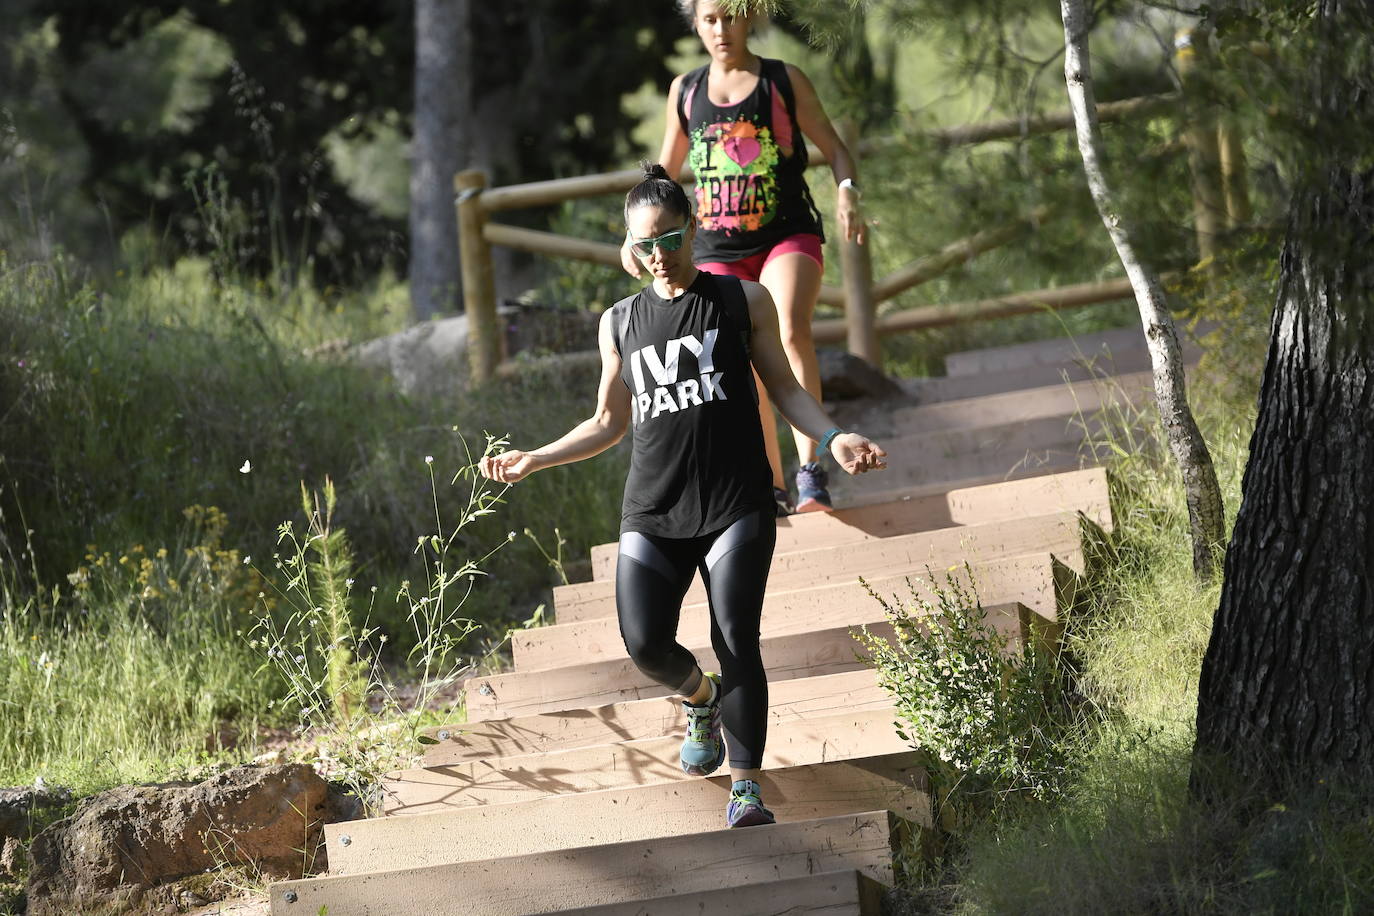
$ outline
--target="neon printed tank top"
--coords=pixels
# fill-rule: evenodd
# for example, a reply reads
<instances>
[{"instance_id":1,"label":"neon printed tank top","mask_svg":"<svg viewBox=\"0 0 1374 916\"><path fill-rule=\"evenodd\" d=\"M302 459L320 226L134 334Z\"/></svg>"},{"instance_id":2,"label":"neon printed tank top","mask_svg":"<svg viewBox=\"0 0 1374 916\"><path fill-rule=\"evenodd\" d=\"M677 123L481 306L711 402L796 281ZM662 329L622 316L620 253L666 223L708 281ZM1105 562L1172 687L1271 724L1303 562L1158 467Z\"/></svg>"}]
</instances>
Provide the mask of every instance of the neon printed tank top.
<instances>
[{"instance_id":1,"label":"neon printed tank top","mask_svg":"<svg viewBox=\"0 0 1374 916\"><path fill-rule=\"evenodd\" d=\"M693 246L694 262L731 262L765 251L788 236L803 233L824 234L804 176L808 160L804 138L796 120L794 98L784 62L761 58L761 70L756 88L738 104L721 106L711 102L707 88L709 64L684 75L679 91L678 117L689 142L688 162L696 178L695 193L699 225Z\"/></svg>"}]
</instances>

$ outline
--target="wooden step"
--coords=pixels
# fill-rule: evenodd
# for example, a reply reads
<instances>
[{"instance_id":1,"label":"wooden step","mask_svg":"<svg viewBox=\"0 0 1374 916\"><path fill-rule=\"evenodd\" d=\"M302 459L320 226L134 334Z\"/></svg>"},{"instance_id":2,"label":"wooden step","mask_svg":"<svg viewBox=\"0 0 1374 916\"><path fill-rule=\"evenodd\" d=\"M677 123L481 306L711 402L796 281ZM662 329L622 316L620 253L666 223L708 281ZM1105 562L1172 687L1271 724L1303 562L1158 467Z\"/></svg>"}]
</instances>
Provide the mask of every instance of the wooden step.
<instances>
[{"instance_id":1,"label":"wooden step","mask_svg":"<svg viewBox=\"0 0 1374 916\"><path fill-rule=\"evenodd\" d=\"M425 733L437 742L424 750L424 766L439 766L458 762L547 752L641 738L683 734L686 720L680 700L666 694L662 696L602 705L594 707L467 722L427 729ZM770 685L769 726L788 721L891 706L891 696L878 686L872 672L865 669L828 675L789 679Z\"/></svg>"},{"instance_id":2,"label":"wooden step","mask_svg":"<svg viewBox=\"0 0 1374 916\"><path fill-rule=\"evenodd\" d=\"M1066 511L1081 512L1106 532L1112 529L1106 470L1097 467L1025 479L949 489L825 513L806 513L778 519L776 554L953 527ZM594 546L590 552L594 580L614 580L618 542Z\"/></svg>"},{"instance_id":3,"label":"wooden step","mask_svg":"<svg viewBox=\"0 0 1374 916\"><path fill-rule=\"evenodd\" d=\"M1092 379L964 399L901 408L891 414L890 427L899 437L903 432L928 433L959 429L986 427L1052 416L1092 415L1115 404L1137 411L1153 404L1153 377L1151 372L1139 372L1103 379Z\"/></svg>"},{"instance_id":4,"label":"wooden step","mask_svg":"<svg viewBox=\"0 0 1374 916\"><path fill-rule=\"evenodd\" d=\"M873 578L896 574L920 574L928 564L940 569L967 561L975 565L991 559L1037 552L1077 551L1080 540L1078 516L1071 511L935 530L813 549L774 554L767 585L770 592L803 588L830 582L851 581L860 575ZM559 624L615 615L613 580L601 580L554 587L555 618ZM683 599L687 605L706 601L706 594L698 574Z\"/></svg>"},{"instance_id":5,"label":"wooden step","mask_svg":"<svg viewBox=\"0 0 1374 916\"><path fill-rule=\"evenodd\" d=\"M426 813L439 808L502 804L558 795L700 779L683 773L678 762L682 736L668 736L542 754L396 771L383 777L383 813ZM889 707L776 724L769 732L764 763L765 769L904 752L911 748L895 733L893 710Z\"/></svg>"},{"instance_id":6,"label":"wooden step","mask_svg":"<svg viewBox=\"0 0 1374 916\"><path fill-rule=\"evenodd\" d=\"M829 491L841 505L870 499L865 497L865 490L947 485L949 481L978 476L1006 478L1028 476L1023 471L1044 468L1057 472L1099 464L1105 450L1099 456L1089 444L1091 438L1100 439L1107 422L1102 418L1064 414L984 427L946 430L932 433L916 432L881 443L888 453L888 468L879 474L863 474L864 479L832 474Z\"/></svg>"},{"instance_id":7,"label":"wooden step","mask_svg":"<svg viewBox=\"0 0 1374 916\"><path fill-rule=\"evenodd\" d=\"M881 913L885 886L854 870L848 870L703 892L656 897L644 900L559 911L560 914L576 914L584 916L700 916L707 913L717 916L758 916L762 914L785 914L789 916L877 916Z\"/></svg>"},{"instance_id":8,"label":"wooden step","mask_svg":"<svg viewBox=\"0 0 1374 916\"><path fill-rule=\"evenodd\" d=\"M623 653L618 657L558 667L490 675L467 682L464 686L469 721L585 707L665 695L673 692L649 678ZM770 683L856 670L864 666L855 656L858 647L850 635L852 627L847 625L762 638L760 647ZM1021 615L1025 605L1005 603L983 607L994 625L1018 636L1029 620ZM720 665L709 639L685 645L705 671L720 671ZM872 598L873 616L882 621L882 608ZM1025 615L1035 614L1026 608ZM896 585L904 590L904 582Z\"/></svg>"},{"instance_id":9,"label":"wooden step","mask_svg":"<svg viewBox=\"0 0 1374 916\"><path fill-rule=\"evenodd\" d=\"M402 913L430 916L517 916L757 884L824 872L855 869L882 884L892 880L891 856L912 827L889 810L661 839L647 843L638 841L464 863L276 883L270 889L272 916L375 916Z\"/></svg>"},{"instance_id":10,"label":"wooden step","mask_svg":"<svg viewBox=\"0 0 1374 916\"><path fill-rule=\"evenodd\" d=\"M1069 364L1100 363L1113 356L1119 360L1127 354L1138 354L1146 348L1143 328L1137 325L1116 329L948 354L945 358L946 376L969 376L989 373L1013 371L1035 367ZM1215 325L1208 323L1190 333L1180 333L1180 341L1186 363L1194 363L1201 357L1201 349L1195 338L1215 329Z\"/></svg>"},{"instance_id":11,"label":"wooden step","mask_svg":"<svg viewBox=\"0 0 1374 916\"><path fill-rule=\"evenodd\" d=\"M851 579L806 590L770 591L765 598L760 630L765 638L795 633L801 630L860 625L883 620L882 609L855 577ZM517 631L512 634L512 655L517 673L627 657L618 622L615 616L602 617ZM948 573L967 588L976 584L978 598L986 605L1018 600L1050 619L1055 619L1056 599L1052 582L1052 559L1049 553L991 560L966 570L961 566ZM703 602L684 606L678 629L678 642L688 646L708 645L711 621L709 607ZM895 590L907 595L902 578L910 574L924 597L932 596L927 571L919 567L895 576L864 578L883 595ZM948 563L934 569L937 585L944 586ZM1064 555L1076 561L1069 549Z\"/></svg>"},{"instance_id":12,"label":"wooden step","mask_svg":"<svg viewBox=\"0 0 1374 916\"><path fill-rule=\"evenodd\" d=\"M1088 360L1081 362L1073 360L1061 363L1030 365L1019 368L981 372L967 375L950 375L908 380L902 386L913 391L918 402L925 404L1004 393L1070 382L1124 375L1153 370L1148 350L1138 348L1111 354L1088 355ZM1201 350L1193 343L1184 347L1185 365L1193 365L1200 359Z\"/></svg>"},{"instance_id":13,"label":"wooden step","mask_svg":"<svg viewBox=\"0 0 1374 916\"><path fill-rule=\"evenodd\" d=\"M721 828L731 784L728 772L706 778L547 797L524 802L431 810L421 813L331 824L325 826L330 876L454 863L602 844L652 840ZM925 754L908 750L899 753L767 770L759 778L766 803L781 823L889 808L914 824L929 826L931 819Z\"/></svg>"},{"instance_id":14,"label":"wooden step","mask_svg":"<svg viewBox=\"0 0 1374 916\"><path fill-rule=\"evenodd\" d=\"M1146 343L1141 325L1120 328L1069 336L1052 338L947 354L944 359L946 376L963 376L994 372L1011 371L1033 367L1086 361L1113 354L1119 354L1145 349Z\"/></svg>"}]
</instances>

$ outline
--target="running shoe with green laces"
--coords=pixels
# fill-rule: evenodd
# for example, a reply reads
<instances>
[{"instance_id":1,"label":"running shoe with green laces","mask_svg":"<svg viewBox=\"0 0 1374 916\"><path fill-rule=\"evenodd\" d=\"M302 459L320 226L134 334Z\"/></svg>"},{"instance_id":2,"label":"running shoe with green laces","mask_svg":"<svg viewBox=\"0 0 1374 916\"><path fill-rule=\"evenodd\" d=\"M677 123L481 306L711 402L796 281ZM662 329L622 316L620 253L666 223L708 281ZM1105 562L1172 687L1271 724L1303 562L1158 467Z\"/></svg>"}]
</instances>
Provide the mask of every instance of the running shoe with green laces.
<instances>
[{"instance_id":1,"label":"running shoe with green laces","mask_svg":"<svg viewBox=\"0 0 1374 916\"><path fill-rule=\"evenodd\" d=\"M759 786L754 780L738 780L733 783L730 797L727 808L727 824L729 828L738 828L776 823L774 815L762 805Z\"/></svg>"},{"instance_id":2,"label":"running shoe with green laces","mask_svg":"<svg viewBox=\"0 0 1374 916\"><path fill-rule=\"evenodd\" d=\"M814 461L799 466L796 476L798 496L795 509L799 513L820 511L827 512L834 510L828 488L828 475L818 462Z\"/></svg>"},{"instance_id":3,"label":"running shoe with green laces","mask_svg":"<svg viewBox=\"0 0 1374 916\"><path fill-rule=\"evenodd\" d=\"M689 775L708 775L716 770L724 760L726 750L721 721L720 701L721 697L720 678L718 674L708 672L702 675L714 684L712 701L698 706L686 702L682 704L687 714L687 733L680 752L682 770Z\"/></svg>"}]
</instances>

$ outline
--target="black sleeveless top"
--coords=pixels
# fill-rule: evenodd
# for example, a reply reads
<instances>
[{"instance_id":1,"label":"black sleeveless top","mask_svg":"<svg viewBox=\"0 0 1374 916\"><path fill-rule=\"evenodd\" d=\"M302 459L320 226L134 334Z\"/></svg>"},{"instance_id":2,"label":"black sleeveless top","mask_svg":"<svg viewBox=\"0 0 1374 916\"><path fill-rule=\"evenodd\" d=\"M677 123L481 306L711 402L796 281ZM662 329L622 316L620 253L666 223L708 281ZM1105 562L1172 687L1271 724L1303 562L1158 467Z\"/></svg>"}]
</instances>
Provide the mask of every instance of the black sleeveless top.
<instances>
[{"instance_id":1,"label":"black sleeveless top","mask_svg":"<svg viewBox=\"0 0 1374 916\"><path fill-rule=\"evenodd\" d=\"M689 144L688 162L696 178L695 192L699 224L693 248L694 262L732 262L766 250L788 236L803 233L824 234L804 176L808 160L806 145L795 115L795 100L784 62L761 58L761 71L754 92L735 105L718 106L710 100L708 89L709 64L685 74L679 88L678 117Z\"/></svg>"},{"instance_id":2,"label":"black sleeveless top","mask_svg":"<svg viewBox=\"0 0 1374 916\"><path fill-rule=\"evenodd\" d=\"M632 458L624 494L621 529L672 538L690 538L719 531L748 514L773 506L771 471L766 458L747 343L749 331L748 307L739 279L701 272L682 296L666 301L651 286L613 306L613 336L622 361L621 378L631 392L633 425Z\"/></svg>"}]
</instances>

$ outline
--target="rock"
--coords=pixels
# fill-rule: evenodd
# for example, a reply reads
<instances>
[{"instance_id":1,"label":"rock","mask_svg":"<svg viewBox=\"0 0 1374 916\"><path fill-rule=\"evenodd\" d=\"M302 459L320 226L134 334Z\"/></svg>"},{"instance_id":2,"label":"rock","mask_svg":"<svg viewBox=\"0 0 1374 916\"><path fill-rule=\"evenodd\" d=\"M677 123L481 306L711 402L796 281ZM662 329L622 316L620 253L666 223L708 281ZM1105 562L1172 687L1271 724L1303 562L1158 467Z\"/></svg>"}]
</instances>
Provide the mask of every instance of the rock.
<instances>
[{"instance_id":1,"label":"rock","mask_svg":"<svg viewBox=\"0 0 1374 916\"><path fill-rule=\"evenodd\" d=\"M468 382L468 322L466 314L420 323L396 334L363 343L350 350L354 362L390 374L402 391L409 395L461 390ZM498 310L498 321L502 325L507 356L525 353L540 355L588 350L596 352L599 315L583 309L566 309L507 301ZM318 355L328 355L335 351L329 350Z\"/></svg>"},{"instance_id":2,"label":"rock","mask_svg":"<svg viewBox=\"0 0 1374 916\"><path fill-rule=\"evenodd\" d=\"M322 865L314 852L319 849L327 792L326 783L306 764L295 764L264 768L242 766L227 770L197 784L177 783L116 788L84 800L73 815L48 827L33 840L27 896L29 916L45 916L86 911L83 907L101 905L135 906L152 887L227 866L245 866L268 879L298 878Z\"/></svg>"},{"instance_id":3,"label":"rock","mask_svg":"<svg viewBox=\"0 0 1374 916\"><path fill-rule=\"evenodd\" d=\"M826 348L817 350L823 396L827 400L843 400L864 397L885 397L899 394L901 390L897 384L861 358L840 350Z\"/></svg>"},{"instance_id":4,"label":"rock","mask_svg":"<svg viewBox=\"0 0 1374 916\"><path fill-rule=\"evenodd\" d=\"M22 870L24 855L24 846L16 837L2 837L0 841L0 880L10 879L18 876Z\"/></svg>"},{"instance_id":5,"label":"rock","mask_svg":"<svg viewBox=\"0 0 1374 916\"><path fill-rule=\"evenodd\" d=\"M359 365L388 373L403 392L409 395L455 391L465 385L468 377L467 343L468 325L466 314L454 317L420 323L396 334L363 343L352 351L352 357Z\"/></svg>"},{"instance_id":6,"label":"rock","mask_svg":"<svg viewBox=\"0 0 1374 916\"><path fill-rule=\"evenodd\" d=\"M29 838L36 821L41 821L43 815L71 802L72 798L70 790L60 787L33 786L0 788L0 838L14 837L25 841Z\"/></svg>"}]
</instances>

